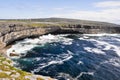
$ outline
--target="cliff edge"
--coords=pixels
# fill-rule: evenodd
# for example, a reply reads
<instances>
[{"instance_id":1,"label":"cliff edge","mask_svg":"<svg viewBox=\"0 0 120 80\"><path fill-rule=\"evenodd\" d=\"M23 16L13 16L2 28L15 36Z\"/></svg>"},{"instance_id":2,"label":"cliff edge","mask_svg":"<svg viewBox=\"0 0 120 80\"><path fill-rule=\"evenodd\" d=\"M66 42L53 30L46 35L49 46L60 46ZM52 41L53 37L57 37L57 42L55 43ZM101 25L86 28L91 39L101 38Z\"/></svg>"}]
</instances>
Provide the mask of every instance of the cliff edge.
<instances>
[{"instance_id":1,"label":"cliff edge","mask_svg":"<svg viewBox=\"0 0 120 80\"><path fill-rule=\"evenodd\" d=\"M35 37L45 34L50 34L48 33L54 34L58 34L65 33L63 34L69 33L73 33L90 34L107 33L120 33L120 25L118 25L110 23L100 22L92 21L76 20L72 19L56 18L46 18L44 19L31 19L30 21L28 20L15 20L17 21L11 20L5 20L1 22L0 23L0 49L4 48L5 47L13 42L16 42L14 41L30 37Z\"/></svg>"},{"instance_id":2,"label":"cliff edge","mask_svg":"<svg viewBox=\"0 0 120 80\"><path fill-rule=\"evenodd\" d=\"M48 34L66 34L71 33L71 34L75 33L86 34L92 34L105 33L109 33L113 34L116 33L120 33L120 25L112 24L113 23L99 22L94 21L76 20L72 19L56 18L44 18L42 19L29 19L31 20L26 19L22 20L23 19L15 20L0 20L0 53L5 53L6 46L7 46L18 40L19 40L30 37L37 37L41 35ZM6 58L0 56L0 65L3 65L1 66L0 67L0 79L2 79L6 76L7 76L6 79L11 78L12 80L12 75L16 78L22 78L18 80L26 80L30 77L32 78L28 80L31 80L35 80L33 79L42 80L52 80L51 78L47 77L40 76L36 75L33 75L17 69L12 66L14 65L11 65L11 61Z\"/></svg>"}]
</instances>

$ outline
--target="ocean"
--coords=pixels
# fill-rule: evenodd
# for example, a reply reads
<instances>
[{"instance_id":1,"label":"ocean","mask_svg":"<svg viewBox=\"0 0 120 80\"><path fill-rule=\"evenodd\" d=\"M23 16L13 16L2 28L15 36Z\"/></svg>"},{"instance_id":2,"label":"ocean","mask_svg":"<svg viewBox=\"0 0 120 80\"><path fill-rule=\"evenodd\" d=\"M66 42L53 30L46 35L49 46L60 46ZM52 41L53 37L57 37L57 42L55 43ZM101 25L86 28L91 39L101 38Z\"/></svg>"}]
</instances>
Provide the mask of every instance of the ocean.
<instances>
[{"instance_id":1,"label":"ocean","mask_svg":"<svg viewBox=\"0 0 120 80\"><path fill-rule=\"evenodd\" d=\"M7 50L7 55L15 62L14 66L23 70L29 72L36 74L39 74L45 76L49 76L53 78L55 78L59 80L119 80L120 78L120 35L118 34L63 34L57 35L47 34L49 35L44 35L37 38L32 39L28 38L21 41L16 42L11 48ZM20 56L18 57L10 57L9 54L14 50L16 54L20 54Z\"/></svg>"}]
</instances>

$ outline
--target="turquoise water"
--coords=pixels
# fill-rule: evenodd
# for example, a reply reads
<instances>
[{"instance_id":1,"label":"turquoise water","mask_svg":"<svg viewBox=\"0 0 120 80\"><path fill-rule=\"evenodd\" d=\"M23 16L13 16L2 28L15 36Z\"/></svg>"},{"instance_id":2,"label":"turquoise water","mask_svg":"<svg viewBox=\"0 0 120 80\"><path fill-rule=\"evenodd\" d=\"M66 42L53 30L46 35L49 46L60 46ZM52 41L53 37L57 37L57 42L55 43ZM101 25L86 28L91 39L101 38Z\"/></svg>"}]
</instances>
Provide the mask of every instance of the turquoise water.
<instances>
[{"instance_id":1,"label":"turquoise water","mask_svg":"<svg viewBox=\"0 0 120 80\"><path fill-rule=\"evenodd\" d=\"M8 51L8 53L13 50L17 51L15 52L21 54L21 57L17 58L12 58L15 62L16 63L15 66L23 70L36 74L44 75L45 76L49 76L55 78L59 80L119 80L120 78L120 35L116 34L114 35L104 34L91 35L93 34L85 35L76 34L50 35L51 34L47 35L41 36L39 38L31 39L26 39L22 41L18 42L14 45Z\"/></svg>"}]
</instances>

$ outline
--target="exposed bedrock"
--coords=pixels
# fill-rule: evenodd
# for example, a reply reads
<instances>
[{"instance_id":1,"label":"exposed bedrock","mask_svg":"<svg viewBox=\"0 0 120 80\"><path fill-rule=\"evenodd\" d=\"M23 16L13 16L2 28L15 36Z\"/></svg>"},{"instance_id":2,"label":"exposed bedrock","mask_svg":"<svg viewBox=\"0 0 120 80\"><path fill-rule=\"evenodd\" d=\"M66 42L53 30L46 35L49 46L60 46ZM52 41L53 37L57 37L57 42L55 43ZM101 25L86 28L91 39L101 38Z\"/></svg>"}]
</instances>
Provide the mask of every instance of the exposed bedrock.
<instances>
[{"instance_id":1,"label":"exposed bedrock","mask_svg":"<svg viewBox=\"0 0 120 80\"><path fill-rule=\"evenodd\" d=\"M35 37L45 34L53 33L57 34L64 33L84 33L89 34L104 33L120 33L120 27L118 26L115 27L114 25L114 27L110 26L96 26L80 25L71 25L59 26L55 26L39 27L25 26L21 24L4 24L0 25L0 49L1 49L15 41L18 40L30 37Z\"/></svg>"}]
</instances>

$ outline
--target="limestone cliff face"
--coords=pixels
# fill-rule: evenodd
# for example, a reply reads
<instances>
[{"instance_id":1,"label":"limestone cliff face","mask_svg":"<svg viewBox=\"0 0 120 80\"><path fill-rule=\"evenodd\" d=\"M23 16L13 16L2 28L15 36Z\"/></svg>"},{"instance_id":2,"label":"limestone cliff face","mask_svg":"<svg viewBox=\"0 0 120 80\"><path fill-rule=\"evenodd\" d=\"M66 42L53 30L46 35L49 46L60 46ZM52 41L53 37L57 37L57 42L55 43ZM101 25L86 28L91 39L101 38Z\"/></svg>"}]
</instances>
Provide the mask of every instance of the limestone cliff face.
<instances>
[{"instance_id":1,"label":"limestone cliff face","mask_svg":"<svg viewBox=\"0 0 120 80\"><path fill-rule=\"evenodd\" d=\"M118 26L115 27L114 25L114 27L110 26L101 26L89 25L91 26L87 25L79 25L81 24L72 25L56 26L39 27L31 26L20 24L1 24L0 27L0 49L4 48L7 44L8 45L13 42L17 40L23 39L28 37L32 37L39 36L44 34L53 33L59 34L60 33L83 33L90 34L105 33L120 33L120 27Z\"/></svg>"},{"instance_id":2,"label":"limestone cliff face","mask_svg":"<svg viewBox=\"0 0 120 80\"><path fill-rule=\"evenodd\" d=\"M18 24L9 24L5 25L1 25L0 28L0 48L2 48L11 43L12 42L16 41L17 40L23 39L28 37L41 36L39 35L50 33L55 31L59 28L56 27L52 28L47 27L47 28L33 27L29 26L25 26Z\"/></svg>"},{"instance_id":3,"label":"limestone cliff face","mask_svg":"<svg viewBox=\"0 0 120 80\"><path fill-rule=\"evenodd\" d=\"M83 25L78 24L74 25L69 25L60 27L60 29L54 32L55 34L55 32L58 33L75 33L88 34L93 34L106 33L111 33L109 34L115 33L113 34L118 33L120 33L120 26L107 26L103 25L105 26L97 25Z\"/></svg>"}]
</instances>

